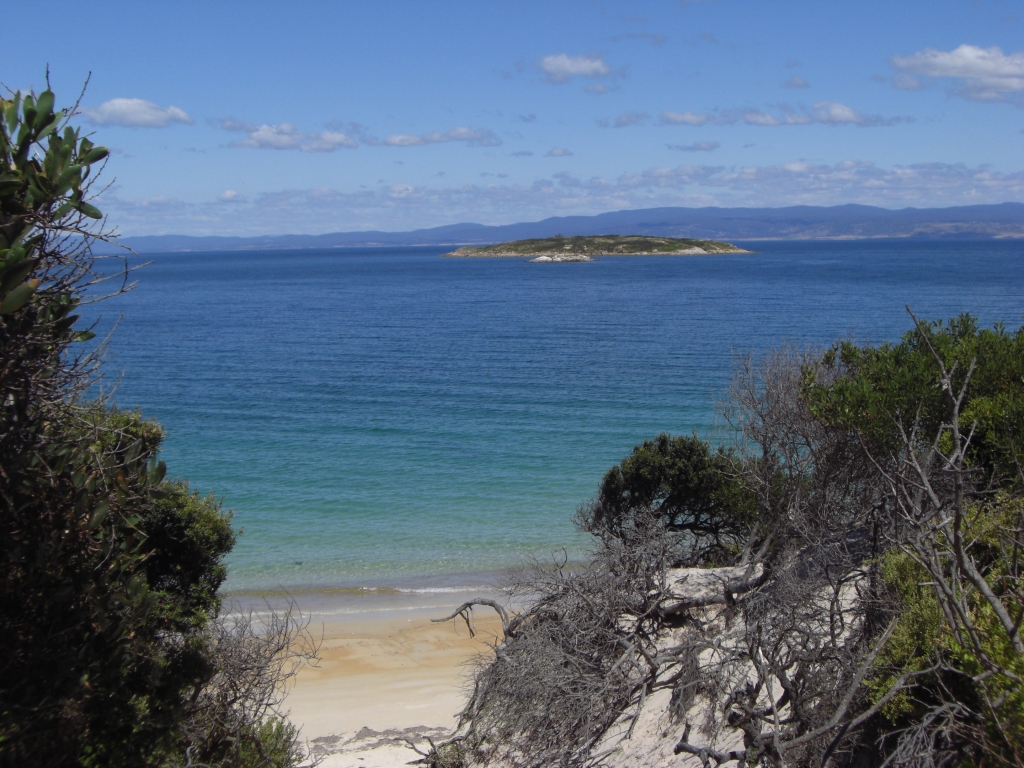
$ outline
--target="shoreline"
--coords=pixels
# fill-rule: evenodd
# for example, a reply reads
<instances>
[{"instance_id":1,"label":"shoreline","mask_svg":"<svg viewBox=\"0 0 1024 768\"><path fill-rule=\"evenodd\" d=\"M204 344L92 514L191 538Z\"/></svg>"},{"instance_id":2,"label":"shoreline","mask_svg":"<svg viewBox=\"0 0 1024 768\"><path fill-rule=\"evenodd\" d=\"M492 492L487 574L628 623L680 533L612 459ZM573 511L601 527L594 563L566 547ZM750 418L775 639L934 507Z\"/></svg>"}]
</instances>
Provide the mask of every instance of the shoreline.
<instances>
[{"instance_id":1,"label":"shoreline","mask_svg":"<svg viewBox=\"0 0 1024 768\"><path fill-rule=\"evenodd\" d=\"M427 738L442 739L454 728L467 696L467 676L476 657L490 653L490 645L500 639L501 623L491 609L478 609L473 613L476 636L471 638L465 622L459 619L435 623L471 597L500 597L496 589L485 591L423 595L406 593L370 596L357 605L331 594L321 595L315 603L284 594L262 602L263 607L284 608L290 599L308 620L308 631L321 642L318 666L303 666L288 684L283 709L324 768L398 768L419 757L405 740L427 746ZM239 603L235 595L234 607L260 612L256 604Z\"/></svg>"},{"instance_id":2,"label":"shoreline","mask_svg":"<svg viewBox=\"0 0 1024 768\"><path fill-rule=\"evenodd\" d=\"M385 588L337 588L229 592L224 595L222 614L227 615L250 612L258 617L271 611L284 612L292 609L308 619L311 625L367 621L384 621L430 613L443 616L465 601L475 597L502 598L498 583L492 583L454 588L431 590L404 590Z\"/></svg>"}]
</instances>

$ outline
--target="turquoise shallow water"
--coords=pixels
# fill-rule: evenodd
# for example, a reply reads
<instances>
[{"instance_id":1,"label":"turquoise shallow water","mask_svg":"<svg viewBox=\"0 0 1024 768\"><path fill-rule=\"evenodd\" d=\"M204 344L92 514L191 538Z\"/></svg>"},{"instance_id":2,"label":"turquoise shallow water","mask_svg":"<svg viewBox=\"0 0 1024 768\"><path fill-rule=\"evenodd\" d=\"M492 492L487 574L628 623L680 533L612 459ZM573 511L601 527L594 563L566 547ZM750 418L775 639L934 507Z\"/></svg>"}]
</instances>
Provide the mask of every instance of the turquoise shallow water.
<instances>
[{"instance_id":1,"label":"turquoise shallow water","mask_svg":"<svg viewBox=\"0 0 1024 768\"><path fill-rule=\"evenodd\" d=\"M103 327L123 315L112 339L107 381L121 377L115 400L161 421L168 430L164 456L172 473L222 497L245 531L230 559L229 589L378 588L444 591L488 582L494 570L565 549L571 558L582 545L569 520L576 506L593 494L604 471L639 441L661 432L705 431L714 424L714 399L724 393L737 355L788 342L822 345L841 337L876 342L897 337L910 326L904 303L924 317L947 317L963 311L1016 327L1024 313L1024 242L870 242L748 243L758 254L707 258L608 258L592 264L532 265L519 260L441 260L439 248L165 254L139 272L137 289L100 307Z\"/></svg>"}]
</instances>

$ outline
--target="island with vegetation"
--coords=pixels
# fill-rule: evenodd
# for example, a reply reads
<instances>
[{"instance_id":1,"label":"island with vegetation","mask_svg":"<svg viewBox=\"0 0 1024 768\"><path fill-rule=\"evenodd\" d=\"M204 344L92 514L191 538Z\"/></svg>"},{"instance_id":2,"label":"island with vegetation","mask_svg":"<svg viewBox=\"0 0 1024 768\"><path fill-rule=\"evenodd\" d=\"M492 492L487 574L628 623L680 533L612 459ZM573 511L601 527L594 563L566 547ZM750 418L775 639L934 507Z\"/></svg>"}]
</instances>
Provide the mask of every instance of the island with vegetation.
<instances>
[{"instance_id":1,"label":"island with vegetation","mask_svg":"<svg viewBox=\"0 0 1024 768\"><path fill-rule=\"evenodd\" d=\"M566 237L560 234L550 238L521 240L485 246L463 247L443 255L447 257L477 258L530 257L530 262L543 263L593 261L595 256L697 255L750 253L729 243L709 240L683 239L663 237L606 235Z\"/></svg>"}]
</instances>

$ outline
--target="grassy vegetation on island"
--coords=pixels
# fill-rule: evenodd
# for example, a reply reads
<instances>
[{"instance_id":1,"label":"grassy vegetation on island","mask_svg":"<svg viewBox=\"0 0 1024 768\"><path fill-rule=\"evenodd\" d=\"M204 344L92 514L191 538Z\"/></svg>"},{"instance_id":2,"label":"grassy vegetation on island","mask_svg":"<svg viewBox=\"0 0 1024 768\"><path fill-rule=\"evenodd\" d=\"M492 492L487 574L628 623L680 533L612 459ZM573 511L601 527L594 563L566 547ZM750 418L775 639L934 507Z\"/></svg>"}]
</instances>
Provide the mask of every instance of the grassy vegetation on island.
<instances>
[{"instance_id":1,"label":"grassy vegetation on island","mask_svg":"<svg viewBox=\"0 0 1024 768\"><path fill-rule=\"evenodd\" d=\"M748 253L734 245L720 241L660 237L608 235L567 237L560 235L549 238L521 240L486 246L464 247L443 255L448 257L483 258L508 257L528 257L540 262L590 261L596 256L663 255L692 255Z\"/></svg>"}]
</instances>

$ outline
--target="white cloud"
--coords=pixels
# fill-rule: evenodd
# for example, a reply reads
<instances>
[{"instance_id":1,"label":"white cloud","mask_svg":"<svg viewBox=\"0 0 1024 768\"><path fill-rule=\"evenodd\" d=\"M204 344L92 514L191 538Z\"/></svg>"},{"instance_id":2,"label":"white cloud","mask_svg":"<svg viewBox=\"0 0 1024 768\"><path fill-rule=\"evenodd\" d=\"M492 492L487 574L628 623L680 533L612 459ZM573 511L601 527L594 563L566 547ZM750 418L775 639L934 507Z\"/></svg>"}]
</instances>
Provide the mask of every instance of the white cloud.
<instances>
[{"instance_id":1,"label":"white cloud","mask_svg":"<svg viewBox=\"0 0 1024 768\"><path fill-rule=\"evenodd\" d=\"M344 133L335 131L325 131L318 134L314 133L310 134L307 143L301 148L305 151L314 152L330 152L339 147L344 147L353 148L359 145L352 137Z\"/></svg>"},{"instance_id":2,"label":"white cloud","mask_svg":"<svg viewBox=\"0 0 1024 768\"><path fill-rule=\"evenodd\" d=\"M238 147L259 148L268 148L281 150L294 149L300 149L305 135L289 122L278 125L270 125L266 124L254 127L248 134L247 138L237 143Z\"/></svg>"},{"instance_id":3,"label":"white cloud","mask_svg":"<svg viewBox=\"0 0 1024 768\"><path fill-rule=\"evenodd\" d=\"M815 103L813 116L814 122L830 124L853 124L857 125L876 124L882 119L862 115L846 105L837 102L827 101Z\"/></svg>"},{"instance_id":4,"label":"white cloud","mask_svg":"<svg viewBox=\"0 0 1024 768\"><path fill-rule=\"evenodd\" d=\"M788 105L782 105L773 112L756 109L731 109L719 110L714 113L700 113L663 111L660 116L660 123L694 126L714 125L731 125L741 122L748 125L766 127L808 125L812 124L853 125L864 127L883 126L912 121L912 118L884 118L878 115L865 115L839 102L821 101L814 104L811 110L804 108L796 109Z\"/></svg>"},{"instance_id":5,"label":"white cloud","mask_svg":"<svg viewBox=\"0 0 1024 768\"><path fill-rule=\"evenodd\" d=\"M215 206L165 198L134 200L107 195L100 205L129 235L167 232L252 235L300 231L314 233L366 229L404 230L463 221L502 223L543 218L554 215L582 215L622 209L685 205L756 206L867 204L889 207L925 207L993 203L1024 199L1024 172L998 173L985 167L932 163L883 168L869 162L849 161L833 164L795 162L766 166L729 167L710 165L687 165L650 168L612 178L580 179L564 173L528 184L471 184L449 187L397 184L356 191L338 191L325 188L267 193L240 204Z\"/></svg>"},{"instance_id":6,"label":"white cloud","mask_svg":"<svg viewBox=\"0 0 1024 768\"><path fill-rule=\"evenodd\" d=\"M802 89L810 87L809 83L801 76L794 76L785 83L785 87Z\"/></svg>"},{"instance_id":7,"label":"white cloud","mask_svg":"<svg viewBox=\"0 0 1024 768\"><path fill-rule=\"evenodd\" d=\"M539 65L549 82L560 83L567 82L576 76L591 77L599 77L609 74L610 70L600 56L582 56L570 57L566 53L546 56L540 60Z\"/></svg>"},{"instance_id":8,"label":"white cloud","mask_svg":"<svg viewBox=\"0 0 1024 768\"><path fill-rule=\"evenodd\" d=\"M633 112L621 114L615 119L614 126L618 128L625 127L645 122L649 118L649 114L645 112Z\"/></svg>"},{"instance_id":9,"label":"white cloud","mask_svg":"<svg viewBox=\"0 0 1024 768\"><path fill-rule=\"evenodd\" d=\"M432 132L420 135L402 134L396 134L386 137L383 143L388 146L399 147L419 146L430 144L453 142L462 142L472 146L497 146L503 142L490 130L474 130L464 127L458 127L445 133Z\"/></svg>"},{"instance_id":10,"label":"white cloud","mask_svg":"<svg viewBox=\"0 0 1024 768\"><path fill-rule=\"evenodd\" d=\"M243 202L244 198L236 191L232 189L227 189L217 197L219 201L229 203L234 203Z\"/></svg>"},{"instance_id":11,"label":"white cloud","mask_svg":"<svg viewBox=\"0 0 1024 768\"><path fill-rule=\"evenodd\" d=\"M87 120L97 125L108 126L162 128L174 123L193 124L193 120L186 112L173 105L163 108L151 102L136 98L113 98L93 109L84 109L80 112Z\"/></svg>"},{"instance_id":12,"label":"white cloud","mask_svg":"<svg viewBox=\"0 0 1024 768\"><path fill-rule=\"evenodd\" d=\"M545 156L550 157L563 157L572 156L573 152L565 148L559 147L554 147L545 154Z\"/></svg>"},{"instance_id":13,"label":"white cloud","mask_svg":"<svg viewBox=\"0 0 1024 768\"><path fill-rule=\"evenodd\" d=\"M384 143L390 146L400 147L409 146L420 146L426 143L420 136L404 134L395 134L385 138Z\"/></svg>"},{"instance_id":14,"label":"white cloud","mask_svg":"<svg viewBox=\"0 0 1024 768\"><path fill-rule=\"evenodd\" d=\"M679 145L667 144L666 147L673 150L691 152L707 152L712 151L720 147L720 142L710 142L704 141L686 145Z\"/></svg>"},{"instance_id":15,"label":"white cloud","mask_svg":"<svg viewBox=\"0 0 1024 768\"><path fill-rule=\"evenodd\" d=\"M914 75L932 78L947 78L959 81L959 86L953 90L953 94L969 99L979 101L1007 101L1009 95L1024 93L1024 51L1005 55L999 47L984 48L963 44L948 52L929 48L906 57L895 55L889 60L892 66L909 79L902 82L914 84L909 87L921 87ZM895 81L896 87L908 87Z\"/></svg>"},{"instance_id":16,"label":"white cloud","mask_svg":"<svg viewBox=\"0 0 1024 768\"><path fill-rule=\"evenodd\" d=\"M781 119L776 117L771 114L755 110L747 112L742 115L742 121L749 125L762 126L775 126L787 124L787 119L791 121L788 124L794 124L799 117L795 115L783 115ZM805 124L810 120L804 116L799 116ZM735 123L735 119L729 121Z\"/></svg>"},{"instance_id":17,"label":"white cloud","mask_svg":"<svg viewBox=\"0 0 1024 768\"><path fill-rule=\"evenodd\" d=\"M665 124L682 124L694 126L701 126L706 124L712 119L710 115L706 114L695 114L689 111L681 113L667 111L663 111L660 116L660 121Z\"/></svg>"},{"instance_id":18,"label":"white cloud","mask_svg":"<svg viewBox=\"0 0 1024 768\"><path fill-rule=\"evenodd\" d=\"M291 123L285 123L274 125L264 124L259 126L228 118L218 122L221 128L228 131L246 133L246 138L231 144L231 147L285 150L298 150L306 152L332 152L341 147L354 148L358 146L357 141L347 134L337 131L331 131L304 133Z\"/></svg>"}]
</instances>

